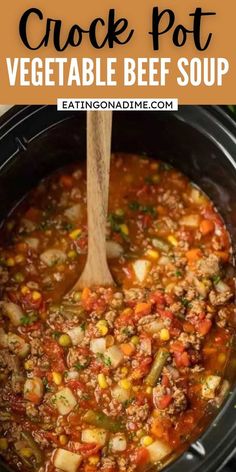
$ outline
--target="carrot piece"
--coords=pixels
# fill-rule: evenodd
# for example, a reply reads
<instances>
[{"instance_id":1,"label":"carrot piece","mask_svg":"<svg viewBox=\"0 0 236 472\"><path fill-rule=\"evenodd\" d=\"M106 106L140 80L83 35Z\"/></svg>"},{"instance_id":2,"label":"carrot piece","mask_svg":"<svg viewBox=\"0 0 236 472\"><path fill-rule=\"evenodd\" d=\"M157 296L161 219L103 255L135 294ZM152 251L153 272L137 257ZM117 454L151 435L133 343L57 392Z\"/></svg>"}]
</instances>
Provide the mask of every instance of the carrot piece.
<instances>
[{"instance_id":1,"label":"carrot piece","mask_svg":"<svg viewBox=\"0 0 236 472\"><path fill-rule=\"evenodd\" d=\"M131 343L124 343L120 345L120 349L121 349L124 355L128 356L132 356L132 354L133 354L135 350L135 346Z\"/></svg>"},{"instance_id":2,"label":"carrot piece","mask_svg":"<svg viewBox=\"0 0 236 472\"><path fill-rule=\"evenodd\" d=\"M209 332L212 326L212 321L208 319L204 319L206 320L202 320L198 325L197 329L200 335L204 336L205 335Z\"/></svg>"},{"instance_id":3,"label":"carrot piece","mask_svg":"<svg viewBox=\"0 0 236 472\"><path fill-rule=\"evenodd\" d=\"M200 231L203 235L207 235L213 232L214 232L215 228L214 222L210 220L206 219L203 219L200 224Z\"/></svg>"},{"instance_id":4,"label":"carrot piece","mask_svg":"<svg viewBox=\"0 0 236 472\"><path fill-rule=\"evenodd\" d=\"M188 260L189 264L190 263L196 262L199 259L201 258L202 254L201 250L198 248L194 248L192 249L191 249L186 252L186 256Z\"/></svg>"},{"instance_id":5,"label":"carrot piece","mask_svg":"<svg viewBox=\"0 0 236 472\"><path fill-rule=\"evenodd\" d=\"M97 471L97 467L93 465L87 464L85 464L84 468L84 472L95 472Z\"/></svg>"},{"instance_id":6,"label":"carrot piece","mask_svg":"<svg viewBox=\"0 0 236 472\"><path fill-rule=\"evenodd\" d=\"M91 293L91 292L89 288L85 287L82 292L81 296L81 300L84 301L85 301L90 297Z\"/></svg>"},{"instance_id":7,"label":"carrot piece","mask_svg":"<svg viewBox=\"0 0 236 472\"><path fill-rule=\"evenodd\" d=\"M154 436L158 438L162 438L164 434L165 431L163 426L160 422L159 419L157 419L153 421L151 428L151 432Z\"/></svg>"},{"instance_id":8,"label":"carrot piece","mask_svg":"<svg viewBox=\"0 0 236 472\"><path fill-rule=\"evenodd\" d=\"M135 315L142 316L144 316L150 314L151 310L151 303L144 302L140 302L139 304L138 302L135 308Z\"/></svg>"},{"instance_id":9,"label":"carrot piece","mask_svg":"<svg viewBox=\"0 0 236 472\"><path fill-rule=\"evenodd\" d=\"M195 332L195 329L192 323L186 321L186 322L183 323L183 330L187 333L191 333Z\"/></svg>"},{"instance_id":10,"label":"carrot piece","mask_svg":"<svg viewBox=\"0 0 236 472\"><path fill-rule=\"evenodd\" d=\"M158 400L158 406L161 410L167 408L170 404L172 400L172 395L168 394L164 395Z\"/></svg>"},{"instance_id":11,"label":"carrot piece","mask_svg":"<svg viewBox=\"0 0 236 472\"><path fill-rule=\"evenodd\" d=\"M215 256L218 256L223 262L227 262L229 259L229 253L226 251L218 251L214 253L217 255Z\"/></svg>"},{"instance_id":12,"label":"carrot piece","mask_svg":"<svg viewBox=\"0 0 236 472\"><path fill-rule=\"evenodd\" d=\"M73 186L73 178L71 176L67 175L62 175L60 178L60 185L65 188L68 189L72 188Z\"/></svg>"}]
</instances>

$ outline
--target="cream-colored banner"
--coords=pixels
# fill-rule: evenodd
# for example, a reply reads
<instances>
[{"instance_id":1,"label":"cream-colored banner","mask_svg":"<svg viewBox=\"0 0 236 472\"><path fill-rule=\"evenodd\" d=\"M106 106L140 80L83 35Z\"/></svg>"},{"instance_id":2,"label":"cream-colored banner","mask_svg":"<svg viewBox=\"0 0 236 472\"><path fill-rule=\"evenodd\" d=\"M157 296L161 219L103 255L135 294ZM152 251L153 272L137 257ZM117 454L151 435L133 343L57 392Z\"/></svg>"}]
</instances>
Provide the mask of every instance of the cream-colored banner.
<instances>
[{"instance_id":1,"label":"cream-colored banner","mask_svg":"<svg viewBox=\"0 0 236 472\"><path fill-rule=\"evenodd\" d=\"M236 15L236 0L171 0L143 1L75 0L59 1L33 0L8 0L2 7L0 22L0 103L31 104L54 104L59 97L98 98L153 98L174 97L178 99L180 104L225 104L236 103L235 21Z\"/></svg>"}]
</instances>

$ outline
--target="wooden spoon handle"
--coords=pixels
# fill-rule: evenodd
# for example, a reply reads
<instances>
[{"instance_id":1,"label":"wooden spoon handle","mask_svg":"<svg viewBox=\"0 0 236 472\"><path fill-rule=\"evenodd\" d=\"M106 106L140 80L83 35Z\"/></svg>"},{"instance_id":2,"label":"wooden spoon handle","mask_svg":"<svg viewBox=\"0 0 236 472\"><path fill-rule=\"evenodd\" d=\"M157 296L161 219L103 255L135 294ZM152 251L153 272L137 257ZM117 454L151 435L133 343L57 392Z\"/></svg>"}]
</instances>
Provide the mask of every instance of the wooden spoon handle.
<instances>
[{"instance_id":1,"label":"wooden spoon handle","mask_svg":"<svg viewBox=\"0 0 236 472\"><path fill-rule=\"evenodd\" d=\"M112 116L112 112L108 111L91 111L87 113L87 202L88 224L88 253L86 265L83 273L79 282L79 286L108 285L113 285L114 283L107 264L106 251L106 226L108 206L109 179L110 167L111 143Z\"/></svg>"}]
</instances>

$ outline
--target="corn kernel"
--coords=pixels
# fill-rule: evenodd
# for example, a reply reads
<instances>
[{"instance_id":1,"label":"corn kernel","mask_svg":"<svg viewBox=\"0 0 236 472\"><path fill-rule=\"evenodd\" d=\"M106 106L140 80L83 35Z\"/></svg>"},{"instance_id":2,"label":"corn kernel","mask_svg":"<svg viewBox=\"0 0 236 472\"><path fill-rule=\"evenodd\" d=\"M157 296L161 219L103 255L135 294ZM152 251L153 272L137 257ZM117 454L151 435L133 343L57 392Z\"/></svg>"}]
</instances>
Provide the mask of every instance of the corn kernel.
<instances>
[{"instance_id":1,"label":"corn kernel","mask_svg":"<svg viewBox=\"0 0 236 472\"><path fill-rule=\"evenodd\" d=\"M220 353L218 356L218 362L222 364L224 364L226 360L226 355L224 353Z\"/></svg>"},{"instance_id":2,"label":"corn kernel","mask_svg":"<svg viewBox=\"0 0 236 472\"><path fill-rule=\"evenodd\" d=\"M120 217L124 216L124 210L120 208L116 210L115 213L117 216L122 216Z\"/></svg>"},{"instance_id":3,"label":"corn kernel","mask_svg":"<svg viewBox=\"0 0 236 472\"><path fill-rule=\"evenodd\" d=\"M15 261L13 257L9 257L8 259L7 257L6 263L7 267L11 267L15 266Z\"/></svg>"},{"instance_id":4,"label":"corn kernel","mask_svg":"<svg viewBox=\"0 0 236 472\"><path fill-rule=\"evenodd\" d=\"M104 336L108 333L108 329L107 322L106 320L101 320L97 322L96 327L97 327L100 334L100 335Z\"/></svg>"},{"instance_id":5,"label":"corn kernel","mask_svg":"<svg viewBox=\"0 0 236 472\"><path fill-rule=\"evenodd\" d=\"M81 234L82 230L80 229L76 229L72 231L69 233L69 235L72 240L76 240Z\"/></svg>"},{"instance_id":6,"label":"corn kernel","mask_svg":"<svg viewBox=\"0 0 236 472\"><path fill-rule=\"evenodd\" d=\"M63 446L65 446L68 442L68 438L65 434L61 434L59 437L60 444Z\"/></svg>"},{"instance_id":7,"label":"corn kernel","mask_svg":"<svg viewBox=\"0 0 236 472\"><path fill-rule=\"evenodd\" d=\"M72 250L70 251L69 251L67 255L68 255L68 258L74 260L75 259L77 255L76 251Z\"/></svg>"},{"instance_id":8,"label":"corn kernel","mask_svg":"<svg viewBox=\"0 0 236 472\"><path fill-rule=\"evenodd\" d=\"M160 332L160 339L163 341L168 341L170 338L170 334L168 329L164 328L162 328Z\"/></svg>"},{"instance_id":9,"label":"corn kernel","mask_svg":"<svg viewBox=\"0 0 236 472\"><path fill-rule=\"evenodd\" d=\"M19 264L25 261L25 257L23 255L19 254L20 255L16 255L15 259L15 263Z\"/></svg>"},{"instance_id":10,"label":"corn kernel","mask_svg":"<svg viewBox=\"0 0 236 472\"><path fill-rule=\"evenodd\" d=\"M0 438L0 450L6 450L8 447L8 442L6 438Z\"/></svg>"},{"instance_id":11,"label":"corn kernel","mask_svg":"<svg viewBox=\"0 0 236 472\"><path fill-rule=\"evenodd\" d=\"M26 286L22 286L21 288L21 292L24 296L25 295L30 293L30 289Z\"/></svg>"},{"instance_id":12,"label":"corn kernel","mask_svg":"<svg viewBox=\"0 0 236 472\"><path fill-rule=\"evenodd\" d=\"M39 301L42 297L41 293L37 291L33 291L32 293L32 297L33 301Z\"/></svg>"},{"instance_id":13,"label":"corn kernel","mask_svg":"<svg viewBox=\"0 0 236 472\"><path fill-rule=\"evenodd\" d=\"M129 232L128 226L125 224L120 224L119 226L121 233L125 235L126 236L128 236Z\"/></svg>"},{"instance_id":14,"label":"corn kernel","mask_svg":"<svg viewBox=\"0 0 236 472\"><path fill-rule=\"evenodd\" d=\"M150 386L146 388L146 392L147 394L151 394L153 390L152 387L151 388Z\"/></svg>"},{"instance_id":15,"label":"corn kernel","mask_svg":"<svg viewBox=\"0 0 236 472\"><path fill-rule=\"evenodd\" d=\"M15 282L20 283L22 283L23 282L25 278L23 274L19 272L17 272L14 276L14 278Z\"/></svg>"},{"instance_id":16,"label":"corn kernel","mask_svg":"<svg viewBox=\"0 0 236 472\"><path fill-rule=\"evenodd\" d=\"M153 178L151 179L153 183L158 183L160 181L160 177L159 174L155 174L151 177Z\"/></svg>"},{"instance_id":17,"label":"corn kernel","mask_svg":"<svg viewBox=\"0 0 236 472\"><path fill-rule=\"evenodd\" d=\"M130 389L132 385L130 381L127 379L121 379L119 382L120 387L126 390L129 390Z\"/></svg>"},{"instance_id":18,"label":"corn kernel","mask_svg":"<svg viewBox=\"0 0 236 472\"><path fill-rule=\"evenodd\" d=\"M167 238L167 239L175 248L178 244L178 241L177 240L173 235L169 235Z\"/></svg>"},{"instance_id":19,"label":"corn kernel","mask_svg":"<svg viewBox=\"0 0 236 472\"><path fill-rule=\"evenodd\" d=\"M32 457L33 453L32 449L28 447L23 447L25 448L21 448L20 451L20 455L25 458L29 458Z\"/></svg>"},{"instance_id":20,"label":"corn kernel","mask_svg":"<svg viewBox=\"0 0 236 472\"><path fill-rule=\"evenodd\" d=\"M151 436L144 436L141 441L143 446L148 446L152 444L153 442L153 440Z\"/></svg>"},{"instance_id":21,"label":"corn kernel","mask_svg":"<svg viewBox=\"0 0 236 472\"><path fill-rule=\"evenodd\" d=\"M131 341L132 344L136 346L138 345L140 341L138 336L132 336Z\"/></svg>"},{"instance_id":22,"label":"corn kernel","mask_svg":"<svg viewBox=\"0 0 236 472\"><path fill-rule=\"evenodd\" d=\"M90 456L88 460L90 465L97 465L100 459L98 455L93 455L91 456Z\"/></svg>"},{"instance_id":23,"label":"corn kernel","mask_svg":"<svg viewBox=\"0 0 236 472\"><path fill-rule=\"evenodd\" d=\"M26 362L25 360L24 366L26 370L33 370L34 368L34 362L31 360L27 360Z\"/></svg>"},{"instance_id":24,"label":"corn kernel","mask_svg":"<svg viewBox=\"0 0 236 472\"><path fill-rule=\"evenodd\" d=\"M108 387L108 382L107 384L106 378L104 374L100 373L97 378L98 379L98 383L100 387L100 388L104 389Z\"/></svg>"},{"instance_id":25,"label":"corn kernel","mask_svg":"<svg viewBox=\"0 0 236 472\"><path fill-rule=\"evenodd\" d=\"M62 374L58 372L52 372L52 376L53 380L56 385L60 385L62 382Z\"/></svg>"},{"instance_id":26,"label":"corn kernel","mask_svg":"<svg viewBox=\"0 0 236 472\"><path fill-rule=\"evenodd\" d=\"M59 345L63 347L69 347L71 344L71 339L69 335L67 334L63 334L59 337L58 341Z\"/></svg>"},{"instance_id":27,"label":"corn kernel","mask_svg":"<svg viewBox=\"0 0 236 472\"><path fill-rule=\"evenodd\" d=\"M73 299L75 302L79 302L81 299L81 292L80 291L76 291L75 293L74 291Z\"/></svg>"},{"instance_id":28,"label":"corn kernel","mask_svg":"<svg viewBox=\"0 0 236 472\"><path fill-rule=\"evenodd\" d=\"M127 367L122 367L121 370L121 374L123 375L127 375L128 371Z\"/></svg>"},{"instance_id":29,"label":"corn kernel","mask_svg":"<svg viewBox=\"0 0 236 472\"><path fill-rule=\"evenodd\" d=\"M159 254L158 251L150 249L149 248L146 252L146 256L154 260L157 260L159 258Z\"/></svg>"}]
</instances>

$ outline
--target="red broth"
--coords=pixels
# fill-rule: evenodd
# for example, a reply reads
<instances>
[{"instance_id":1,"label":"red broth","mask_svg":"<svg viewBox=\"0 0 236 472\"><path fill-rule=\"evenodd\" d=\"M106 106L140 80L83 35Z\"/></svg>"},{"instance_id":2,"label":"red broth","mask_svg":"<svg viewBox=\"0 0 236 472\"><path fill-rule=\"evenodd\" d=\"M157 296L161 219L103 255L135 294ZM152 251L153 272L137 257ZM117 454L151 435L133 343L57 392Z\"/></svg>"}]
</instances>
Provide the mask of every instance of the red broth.
<instances>
[{"instance_id":1,"label":"red broth","mask_svg":"<svg viewBox=\"0 0 236 472\"><path fill-rule=\"evenodd\" d=\"M100 287L88 288L66 297L84 267L87 248L86 203L86 178L84 165L64 168L40 183L11 214L2 227L0 238L0 453L13 470L26 471L32 468L39 472L97 472L142 472L154 463L161 464L186 447L194 431L211 406L220 405L229 386L224 377L234 331L229 322L233 315L234 284L227 267L233 257L230 239L222 219L207 196L183 175L163 162L141 156L117 154L112 157L107 240L107 250L110 268L117 283L116 289Z\"/></svg>"}]
</instances>

